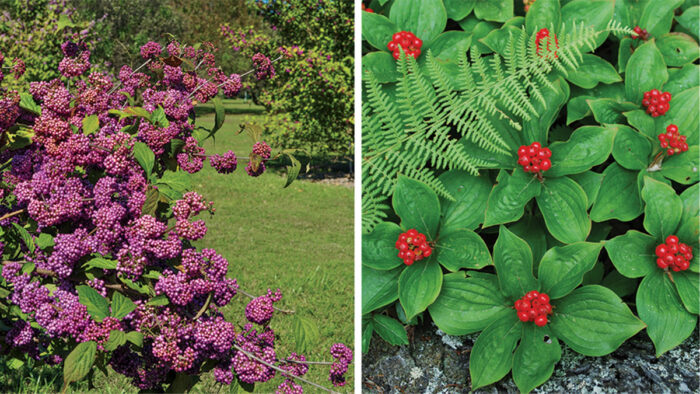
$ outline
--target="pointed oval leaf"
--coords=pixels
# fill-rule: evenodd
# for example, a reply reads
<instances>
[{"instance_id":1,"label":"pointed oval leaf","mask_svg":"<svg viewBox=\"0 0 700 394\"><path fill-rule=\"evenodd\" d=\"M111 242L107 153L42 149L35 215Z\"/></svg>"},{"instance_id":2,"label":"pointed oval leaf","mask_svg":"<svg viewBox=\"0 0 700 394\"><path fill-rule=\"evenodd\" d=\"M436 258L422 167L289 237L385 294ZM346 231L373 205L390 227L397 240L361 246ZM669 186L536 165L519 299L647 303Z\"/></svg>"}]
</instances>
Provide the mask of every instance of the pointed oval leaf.
<instances>
[{"instance_id":1,"label":"pointed oval leaf","mask_svg":"<svg viewBox=\"0 0 700 394\"><path fill-rule=\"evenodd\" d=\"M398 280L401 273L405 267L399 267L395 269L387 271L380 271L367 267L362 267L362 313L365 314L382 307L390 304L398 299Z\"/></svg>"},{"instance_id":2,"label":"pointed oval leaf","mask_svg":"<svg viewBox=\"0 0 700 394\"><path fill-rule=\"evenodd\" d=\"M546 326L542 327L535 326L534 323L523 324L523 333L522 338L518 347L515 351L513 361L513 379L521 393L528 393L533 389L547 381L550 377L554 369L555 364L560 360L562 351L558 340L552 333L550 327Z\"/></svg>"},{"instance_id":3,"label":"pointed oval leaf","mask_svg":"<svg viewBox=\"0 0 700 394\"><path fill-rule=\"evenodd\" d=\"M542 193L536 199L539 208L543 215L548 230L553 237L564 243L570 243L584 241L590 232L591 228L591 221L587 213L588 202L586 194L582 187L568 177L552 178L545 181Z\"/></svg>"},{"instance_id":4,"label":"pointed oval leaf","mask_svg":"<svg viewBox=\"0 0 700 394\"><path fill-rule=\"evenodd\" d=\"M425 42L429 42L443 32L445 28L447 20L447 15L445 7L442 0L423 0L417 3L412 0L395 0L391 8L389 16L390 20L396 25L399 30L412 32L419 38Z\"/></svg>"},{"instance_id":5,"label":"pointed oval leaf","mask_svg":"<svg viewBox=\"0 0 700 394\"><path fill-rule=\"evenodd\" d=\"M103 346L106 351L114 351L120 346L126 343L126 335L123 331L115 330L111 330L108 339Z\"/></svg>"},{"instance_id":6,"label":"pointed oval leaf","mask_svg":"<svg viewBox=\"0 0 700 394\"><path fill-rule=\"evenodd\" d=\"M652 236L633 230L629 230L626 234L618 236L610 240L605 242L605 248L611 261L617 270L623 275L629 278L635 278L645 276L652 272L656 268L655 261L655 248L657 244L656 239Z\"/></svg>"},{"instance_id":7,"label":"pointed oval leaf","mask_svg":"<svg viewBox=\"0 0 700 394\"><path fill-rule=\"evenodd\" d=\"M551 169L544 174L548 178L585 172L594 166L603 163L608 157L612 150L615 133L614 129L596 126L583 126L575 130L567 142L556 142L550 145L550 149L552 153L551 161L552 165Z\"/></svg>"},{"instance_id":8,"label":"pointed oval leaf","mask_svg":"<svg viewBox=\"0 0 700 394\"><path fill-rule=\"evenodd\" d=\"M494 246L494 261L500 285L501 291L508 296L514 299L519 299L528 291L540 289L533 273L532 251L526 242L518 237L505 227L501 226L499 230L499 236Z\"/></svg>"},{"instance_id":9,"label":"pointed oval leaf","mask_svg":"<svg viewBox=\"0 0 700 394\"><path fill-rule=\"evenodd\" d=\"M101 322L104 318L109 317L110 313L108 303L106 299L94 289L86 285L76 286L79 298L79 303L86 306L88 314L97 322Z\"/></svg>"},{"instance_id":10,"label":"pointed oval leaf","mask_svg":"<svg viewBox=\"0 0 700 394\"><path fill-rule=\"evenodd\" d=\"M427 261L423 260L415 262L414 264L405 268L399 277L398 286L399 299L406 313L407 320L411 320L415 316L424 311L435 301L439 294L441 289L443 277L441 267L433 257Z\"/></svg>"},{"instance_id":11,"label":"pointed oval leaf","mask_svg":"<svg viewBox=\"0 0 700 394\"><path fill-rule=\"evenodd\" d=\"M392 39L392 35L397 32L399 32L399 30L393 22L386 17L377 13L362 12L362 38L375 48L381 51L387 51L387 45Z\"/></svg>"},{"instance_id":12,"label":"pointed oval leaf","mask_svg":"<svg viewBox=\"0 0 700 394\"><path fill-rule=\"evenodd\" d=\"M525 205L534 197L540 194L542 186L537 180L520 169L516 167L511 175L501 169L497 178L497 183L493 188L489 196L485 216L484 227L516 221L522 217Z\"/></svg>"},{"instance_id":13,"label":"pointed oval leaf","mask_svg":"<svg viewBox=\"0 0 700 394\"><path fill-rule=\"evenodd\" d=\"M112 301L111 305L112 313L112 317L117 319L121 319L137 308L133 301L122 294L116 291L112 296Z\"/></svg>"},{"instance_id":14,"label":"pointed oval leaf","mask_svg":"<svg viewBox=\"0 0 700 394\"><path fill-rule=\"evenodd\" d=\"M654 343L657 357L680 344L691 335L697 324L697 317L686 310L682 303L677 291L664 271L657 269L642 280L639 286L636 297L637 310L640 318L647 324L647 333Z\"/></svg>"},{"instance_id":15,"label":"pointed oval leaf","mask_svg":"<svg viewBox=\"0 0 700 394\"><path fill-rule=\"evenodd\" d=\"M641 170L647 168L650 162L650 158L652 151L651 141L642 134L629 127L622 125L614 125L617 130L614 142L612 154L618 164L627 169L632 170Z\"/></svg>"},{"instance_id":16,"label":"pointed oval leaf","mask_svg":"<svg viewBox=\"0 0 700 394\"><path fill-rule=\"evenodd\" d=\"M522 324L514 313L510 313L495 321L483 330L475 342L470 354L469 369L472 385L472 391L500 380L511 370L513 362L513 353L522 335Z\"/></svg>"},{"instance_id":17,"label":"pointed oval leaf","mask_svg":"<svg viewBox=\"0 0 700 394\"><path fill-rule=\"evenodd\" d=\"M700 149L697 144L689 147L688 151L669 157L662 162L661 174L665 177L681 184L691 184L700 181Z\"/></svg>"},{"instance_id":18,"label":"pointed oval leaf","mask_svg":"<svg viewBox=\"0 0 700 394\"><path fill-rule=\"evenodd\" d=\"M681 300L686 309L691 313L697 315L700 311L700 276L696 273L688 271L673 273L675 285Z\"/></svg>"},{"instance_id":19,"label":"pointed oval leaf","mask_svg":"<svg viewBox=\"0 0 700 394\"><path fill-rule=\"evenodd\" d=\"M465 229L451 231L441 234L435 248L436 257L439 263L451 272L464 268L479 269L492 264L491 256L485 243L481 237L473 231Z\"/></svg>"},{"instance_id":20,"label":"pointed oval leaf","mask_svg":"<svg viewBox=\"0 0 700 394\"><path fill-rule=\"evenodd\" d=\"M612 291L604 287L596 285L588 285L575 290L567 296L553 302L554 314L551 318L551 327L556 336L577 352L589 356L602 356L610 353L616 349L626 340L644 328L644 323L634 316L626 304Z\"/></svg>"},{"instance_id":21,"label":"pointed oval leaf","mask_svg":"<svg viewBox=\"0 0 700 394\"><path fill-rule=\"evenodd\" d=\"M645 229L652 235L656 236L657 238L664 239L668 236L674 234L677 227L680 221L683 210L683 205L681 199L675 192L672 187L649 177L645 175L642 193L642 198L646 203L643 224Z\"/></svg>"},{"instance_id":22,"label":"pointed oval leaf","mask_svg":"<svg viewBox=\"0 0 700 394\"><path fill-rule=\"evenodd\" d=\"M94 362L97 349L97 344L93 341L89 341L78 344L65 359L64 364L63 371L64 387L73 382L77 382L86 376L92 368Z\"/></svg>"},{"instance_id":23,"label":"pointed oval leaf","mask_svg":"<svg viewBox=\"0 0 700 394\"><path fill-rule=\"evenodd\" d=\"M380 222L371 233L362 235L362 265L378 270L389 270L397 267L403 264L402 260L398 257L398 250L395 245L402 231L400 227L394 223L390 222Z\"/></svg>"},{"instance_id":24,"label":"pointed oval leaf","mask_svg":"<svg viewBox=\"0 0 700 394\"><path fill-rule=\"evenodd\" d=\"M590 218L596 222L602 222L611 219L617 219L621 221L629 221L634 219L640 215L643 211L641 198L637 184L637 176L638 172L624 169L616 163L611 163L603 173L603 180L596 200L590 212Z\"/></svg>"},{"instance_id":25,"label":"pointed oval leaf","mask_svg":"<svg viewBox=\"0 0 700 394\"><path fill-rule=\"evenodd\" d=\"M423 182L417 181L404 176L399 176L392 199L392 203L394 210L401 219L401 225L404 230L415 229L419 232L424 234L430 242L436 238L440 215L440 204L436 193Z\"/></svg>"},{"instance_id":26,"label":"pointed oval leaf","mask_svg":"<svg viewBox=\"0 0 700 394\"><path fill-rule=\"evenodd\" d=\"M627 100L633 103L641 103L644 92L654 89L659 89L668 79L668 74L664 60L662 55L657 48L653 38L637 48L628 61L625 72L625 87Z\"/></svg>"},{"instance_id":27,"label":"pointed oval leaf","mask_svg":"<svg viewBox=\"0 0 700 394\"><path fill-rule=\"evenodd\" d=\"M582 283L584 274L593 269L603 244L599 243L579 242L559 247L555 247L547 251L541 261L539 267L538 278L541 287L541 291L549 295L550 299L556 299L565 296Z\"/></svg>"},{"instance_id":28,"label":"pointed oval leaf","mask_svg":"<svg viewBox=\"0 0 700 394\"><path fill-rule=\"evenodd\" d=\"M399 322L397 320L385 315L379 314L373 314L373 327L375 332L383 339L390 344L395 346L400 345L408 345L408 338L404 326Z\"/></svg>"},{"instance_id":29,"label":"pointed oval leaf","mask_svg":"<svg viewBox=\"0 0 700 394\"><path fill-rule=\"evenodd\" d=\"M466 229L473 230L477 228L479 224L483 222L487 201L493 185L487 176L475 176L465 171L455 170L451 170L440 175L439 179L450 194L454 197L454 201L449 201L445 199L440 200L442 212L442 217L440 228L442 233L448 232L452 229Z\"/></svg>"},{"instance_id":30,"label":"pointed oval leaf","mask_svg":"<svg viewBox=\"0 0 700 394\"><path fill-rule=\"evenodd\" d=\"M495 275L487 274L482 277L474 277L464 278L464 272L444 275L441 293L436 300L428 309L433 320L440 330L450 335L464 335L481 331L505 313L513 314L513 310L498 289L498 280Z\"/></svg>"}]
</instances>

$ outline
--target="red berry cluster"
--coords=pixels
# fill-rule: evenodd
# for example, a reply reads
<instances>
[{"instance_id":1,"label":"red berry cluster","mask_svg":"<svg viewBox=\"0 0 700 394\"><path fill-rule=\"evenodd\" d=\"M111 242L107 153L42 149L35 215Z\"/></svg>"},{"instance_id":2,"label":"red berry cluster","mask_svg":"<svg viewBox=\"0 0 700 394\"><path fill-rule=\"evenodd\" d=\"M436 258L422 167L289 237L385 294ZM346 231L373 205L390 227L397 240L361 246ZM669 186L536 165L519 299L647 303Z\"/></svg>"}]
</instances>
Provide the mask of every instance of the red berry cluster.
<instances>
[{"instance_id":1,"label":"red berry cluster","mask_svg":"<svg viewBox=\"0 0 700 394\"><path fill-rule=\"evenodd\" d=\"M413 33L406 31L402 31L394 34L393 33L392 40L388 43L387 48L393 53L393 57L398 60L400 56L399 44L406 55L416 58L420 56L422 44L422 40L416 37Z\"/></svg>"},{"instance_id":2,"label":"red berry cluster","mask_svg":"<svg viewBox=\"0 0 700 394\"><path fill-rule=\"evenodd\" d=\"M552 314L552 308L549 302L549 295L534 290L529 292L520 299L516 301L514 306L517 312L517 315L520 320L524 322L533 321L537 326L542 327L548 323L547 315Z\"/></svg>"},{"instance_id":3,"label":"red berry cluster","mask_svg":"<svg viewBox=\"0 0 700 394\"><path fill-rule=\"evenodd\" d=\"M666 133L662 133L657 136L660 142L660 146L665 149L668 148L666 152L669 156L683 152L688 151L688 145L686 142L686 136L678 134L678 128L675 124L670 124L666 129Z\"/></svg>"},{"instance_id":4,"label":"red berry cluster","mask_svg":"<svg viewBox=\"0 0 700 394\"><path fill-rule=\"evenodd\" d=\"M656 261L658 268L666 269L669 267L675 272L687 270L693 257L692 253L692 249L688 244L680 243L678 237L674 235L671 235L666 238L666 242L657 246L655 252L658 257Z\"/></svg>"},{"instance_id":5,"label":"red berry cluster","mask_svg":"<svg viewBox=\"0 0 700 394\"><path fill-rule=\"evenodd\" d=\"M638 26L635 26L634 31L637 34L630 37L633 39L641 39L645 41L649 39L649 35L646 29L642 29Z\"/></svg>"},{"instance_id":6,"label":"red berry cluster","mask_svg":"<svg viewBox=\"0 0 700 394\"><path fill-rule=\"evenodd\" d=\"M400 235L395 245L397 249L399 249L398 257L402 259L406 265L412 265L414 262L430 256L432 253L432 248L428 243L424 234L419 233L416 229L411 229L406 232L401 234Z\"/></svg>"},{"instance_id":7,"label":"red berry cluster","mask_svg":"<svg viewBox=\"0 0 700 394\"><path fill-rule=\"evenodd\" d=\"M551 43L550 32L547 28L542 28L544 29L539 30L536 36L536 42L535 40L536 48L536 53L542 57L541 51L542 49L540 45L541 40L546 38L550 38L547 42L547 52L549 52ZM555 34L553 36L555 43L557 49L559 48L558 44L558 40ZM555 50L555 57L559 57Z\"/></svg>"},{"instance_id":8,"label":"red berry cluster","mask_svg":"<svg viewBox=\"0 0 700 394\"><path fill-rule=\"evenodd\" d=\"M662 93L656 89L652 89L652 90L644 93L644 97L642 103L643 106L646 107L646 113L651 115L653 117L657 117L665 114L669 110L670 106L671 97L671 93L667 92Z\"/></svg>"},{"instance_id":9,"label":"red berry cluster","mask_svg":"<svg viewBox=\"0 0 700 394\"><path fill-rule=\"evenodd\" d=\"M363 2L361 6L363 11L371 13L375 13L374 12L371 8L367 8L364 4Z\"/></svg>"},{"instance_id":10,"label":"red berry cluster","mask_svg":"<svg viewBox=\"0 0 700 394\"><path fill-rule=\"evenodd\" d=\"M551 152L549 148L542 148L540 142L534 142L529 146L520 146L518 153L519 158L518 163L523 166L525 172L537 173L541 171L548 171L551 167L551 160L550 162Z\"/></svg>"}]
</instances>

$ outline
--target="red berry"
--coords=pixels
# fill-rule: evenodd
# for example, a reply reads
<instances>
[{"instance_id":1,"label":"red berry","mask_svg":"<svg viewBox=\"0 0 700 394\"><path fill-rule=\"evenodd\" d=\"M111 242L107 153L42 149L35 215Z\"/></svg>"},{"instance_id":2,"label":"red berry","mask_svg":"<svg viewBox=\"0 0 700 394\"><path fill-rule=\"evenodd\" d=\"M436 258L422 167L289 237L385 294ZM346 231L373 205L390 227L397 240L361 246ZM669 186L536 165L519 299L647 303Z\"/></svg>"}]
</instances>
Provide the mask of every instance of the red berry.
<instances>
[{"instance_id":1,"label":"red berry","mask_svg":"<svg viewBox=\"0 0 700 394\"><path fill-rule=\"evenodd\" d=\"M409 265L409 266L413 264L413 259L408 258L404 258L404 260L403 260L405 265Z\"/></svg>"},{"instance_id":2,"label":"red berry","mask_svg":"<svg viewBox=\"0 0 700 394\"><path fill-rule=\"evenodd\" d=\"M542 327L546 325L547 323L547 317L542 315L541 315L537 317L536 317L534 321L537 326Z\"/></svg>"},{"instance_id":3,"label":"red berry","mask_svg":"<svg viewBox=\"0 0 700 394\"><path fill-rule=\"evenodd\" d=\"M679 241L678 237L674 235L671 235L666 238L666 243L669 244L677 244Z\"/></svg>"}]
</instances>

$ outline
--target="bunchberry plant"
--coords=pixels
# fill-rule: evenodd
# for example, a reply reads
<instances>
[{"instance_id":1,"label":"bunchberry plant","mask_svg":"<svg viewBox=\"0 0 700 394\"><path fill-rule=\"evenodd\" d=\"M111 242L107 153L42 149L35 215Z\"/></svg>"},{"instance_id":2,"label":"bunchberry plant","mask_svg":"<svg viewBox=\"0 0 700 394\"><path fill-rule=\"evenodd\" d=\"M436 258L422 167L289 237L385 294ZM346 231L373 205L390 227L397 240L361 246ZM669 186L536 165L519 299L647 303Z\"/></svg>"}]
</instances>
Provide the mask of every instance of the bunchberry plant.
<instances>
[{"instance_id":1,"label":"bunchberry plant","mask_svg":"<svg viewBox=\"0 0 700 394\"><path fill-rule=\"evenodd\" d=\"M250 128L255 143L246 158L232 152L208 157L201 145L206 138L214 138L226 117L218 93L232 97L238 94L243 76L254 73L260 81L274 75L272 61L261 53L252 58L253 70L243 74L226 74L215 63L212 45L191 46L172 41L165 47L153 41L141 46L142 65L135 69L123 65L117 77L92 70L88 44L68 41L59 47L64 55L57 68L61 78L29 83L28 93L3 89L0 104L0 249L2 278L0 282L0 325L3 353L15 369L31 358L36 364L63 364L64 392L70 384L107 367L129 378L138 390L187 392L203 373L211 371L217 383L246 386L283 376L278 392L300 393L300 381L329 390L302 377L313 363L300 354L281 355L270 320L279 313L280 290L257 297L246 293L235 279L228 277L229 261L212 249L196 249L191 242L204 238L208 230L202 215L215 213L213 203L191 188L188 174L200 171L208 158L211 166L224 175L236 170L239 160L247 160L246 172L253 177L263 174L266 161L279 156ZM344 376L352 359L352 350L339 343L330 348L329 379L334 386L345 385ZM236 295L252 298L244 310L247 323L242 328L225 319L222 310ZM194 105L214 101L216 116L211 130L195 124ZM290 170L287 184L299 173ZM13 60L17 73L22 62Z\"/></svg>"},{"instance_id":2,"label":"bunchberry plant","mask_svg":"<svg viewBox=\"0 0 700 394\"><path fill-rule=\"evenodd\" d=\"M407 31L401 31L393 34L392 39L387 45L387 49L391 52L394 59L399 60L402 48L406 55L417 59L421 53L421 49L423 42L412 33Z\"/></svg>"},{"instance_id":3,"label":"bunchberry plant","mask_svg":"<svg viewBox=\"0 0 700 394\"><path fill-rule=\"evenodd\" d=\"M561 354L561 343L583 355L600 356L616 350L623 342L645 328L659 356L684 341L697 326L699 290L698 251L700 247L698 117L699 110L697 8L682 0L642 2L619 0L505 0L460 2L439 0L381 2L367 1L374 13L363 12L363 322L363 352L368 350L375 334L393 345L409 343L404 325L416 325L429 320L446 334L463 335L481 332L470 354L471 390L490 384L510 374L521 391L527 392L548 380ZM396 255L396 236L413 227L435 243L432 255L407 267ZM424 42L419 56L393 56L393 34L409 30ZM415 191L429 189L438 197L438 209L427 199L405 199L410 211L397 204L409 183ZM493 255L493 265L470 266L483 244ZM427 267L420 280L405 281L416 267ZM419 223L438 223L435 232L423 232ZM409 216L420 221L403 225Z\"/></svg>"},{"instance_id":4,"label":"bunchberry plant","mask_svg":"<svg viewBox=\"0 0 700 394\"><path fill-rule=\"evenodd\" d=\"M645 176L642 192L645 205L643 226L647 233L631 230L606 242L605 247L615 268L624 276L630 278L643 278L637 290L636 297L637 311L641 319L648 325L647 332L655 345L657 355L661 355L679 344L691 334L697 324L700 263L697 254L699 244L698 229L698 191L700 186L696 183L678 196L670 185Z\"/></svg>"}]
</instances>

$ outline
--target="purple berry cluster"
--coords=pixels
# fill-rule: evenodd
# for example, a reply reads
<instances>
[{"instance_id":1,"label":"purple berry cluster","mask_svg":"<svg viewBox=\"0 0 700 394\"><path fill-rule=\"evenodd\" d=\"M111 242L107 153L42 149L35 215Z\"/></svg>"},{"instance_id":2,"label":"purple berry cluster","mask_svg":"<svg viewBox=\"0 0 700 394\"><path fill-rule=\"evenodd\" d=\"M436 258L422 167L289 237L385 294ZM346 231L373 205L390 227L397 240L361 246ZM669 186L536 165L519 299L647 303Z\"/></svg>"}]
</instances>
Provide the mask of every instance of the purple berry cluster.
<instances>
[{"instance_id":1,"label":"purple berry cluster","mask_svg":"<svg viewBox=\"0 0 700 394\"><path fill-rule=\"evenodd\" d=\"M353 351L345 345L341 343L332 344L330 351L332 357L334 358L334 362L331 366L329 375L329 379L333 384L333 385L338 387L346 384L345 376L344 376L348 369L349 364L353 361Z\"/></svg>"},{"instance_id":2,"label":"purple berry cluster","mask_svg":"<svg viewBox=\"0 0 700 394\"><path fill-rule=\"evenodd\" d=\"M246 318L251 322L262 325L265 325L272 319L274 310L273 303L281 300L282 296L280 289L277 289L274 295L270 289L268 289L267 294L253 299L248 304L245 309Z\"/></svg>"},{"instance_id":3,"label":"purple berry cluster","mask_svg":"<svg viewBox=\"0 0 700 394\"><path fill-rule=\"evenodd\" d=\"M263 141L259 141L254 144L252 150L251 154L251 158L248 163L245 169L247 174L250 176L255 177L262 175L266 169L265 162L270 159L271 155L271 149L267 143Z\"/></svg>"},{"instance_id":4,"label":"purple berry cluster","mask_svg":"<svg viewBox=\"0 0 700 394\"><path fill-rule=\"evenodd\" d=\"M254 68L256 69L255 74L257 79L260 80L271 78L275 76L275 70L270 59L266 56L261 53L256 53L252 58Z\"/></svg>"},{"instance_id":5,"label":"purple berry cluster","mask_svg":"<svg viewBox=\"0 0 700 394\"><path fill-rule=\"evenodd\" d=\"M233 172L237 167L237 157L233 151L230 150L222 155L215 154L210 157L210 165L219 173L224 174L228 174Z\"/></svg>"}]
</instances>

